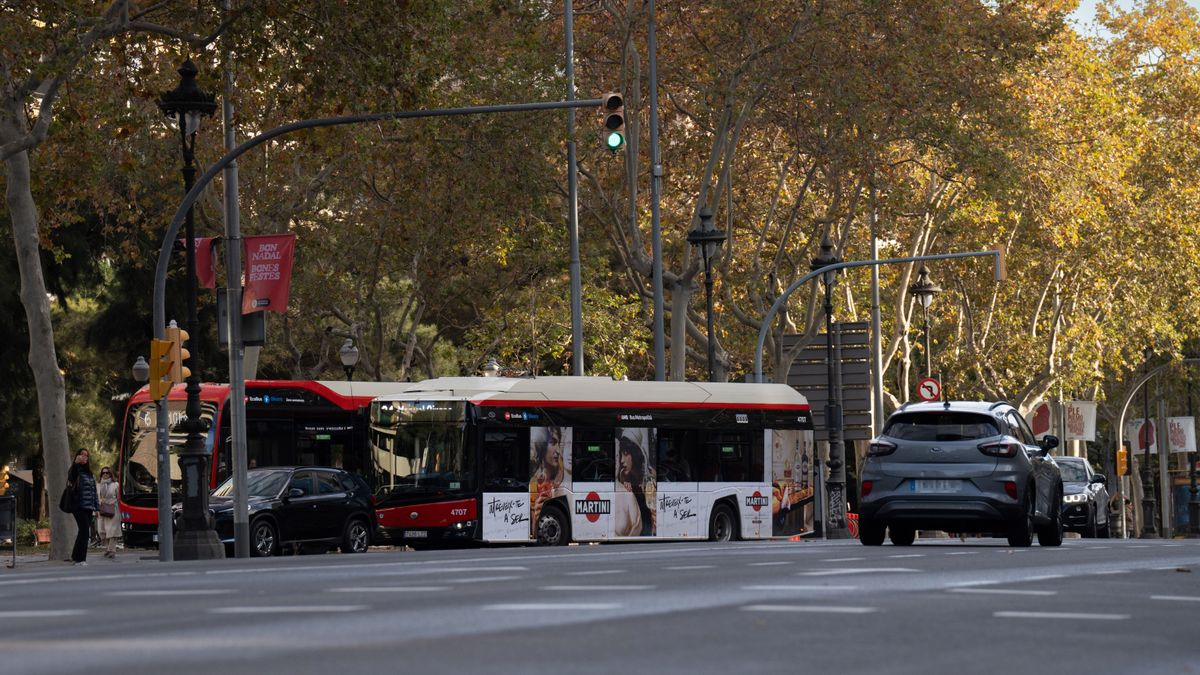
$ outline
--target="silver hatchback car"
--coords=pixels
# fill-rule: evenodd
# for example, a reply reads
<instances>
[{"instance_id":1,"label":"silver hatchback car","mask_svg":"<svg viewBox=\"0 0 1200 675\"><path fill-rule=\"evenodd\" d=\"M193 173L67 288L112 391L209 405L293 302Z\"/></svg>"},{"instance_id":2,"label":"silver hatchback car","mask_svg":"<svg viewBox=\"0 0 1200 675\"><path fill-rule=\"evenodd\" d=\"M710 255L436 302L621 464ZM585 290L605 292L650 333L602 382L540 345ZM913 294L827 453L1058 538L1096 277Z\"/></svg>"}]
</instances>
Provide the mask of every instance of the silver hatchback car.
<instances>
[{"instance_id":1,"label":"silver hatchback car","mask_svg":"<svg viewBox=\"0 0 1200 675\"><path fill-rule=\"evenodd\" d=\"M872 441L861 474L861 493L859 521L861 543L870 546L882 545L886 531L894 545L912 545L918 529L943 530L952 532L1002 534L1012 546L1031 546L1035 533L1041 546L1060 546L1063 538L1062 514L1063 486L1060 471L1049 451L1060 443L1055 436L1047 436L1039 443L1018 411L1007 403L949 401L905 405L889 417L881 435Z\"/></svg>"}]
</instances>

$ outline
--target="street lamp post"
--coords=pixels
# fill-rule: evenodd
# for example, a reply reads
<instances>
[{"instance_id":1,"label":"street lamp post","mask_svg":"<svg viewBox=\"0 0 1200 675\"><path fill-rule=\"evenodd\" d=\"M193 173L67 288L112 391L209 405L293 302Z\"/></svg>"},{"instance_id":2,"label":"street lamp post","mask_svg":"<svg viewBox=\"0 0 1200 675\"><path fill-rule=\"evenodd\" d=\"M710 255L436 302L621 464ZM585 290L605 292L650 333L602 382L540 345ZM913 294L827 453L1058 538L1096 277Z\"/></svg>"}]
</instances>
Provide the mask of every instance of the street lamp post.
<instances>
[{"instance_id":1,"label":"street lamp post","mask_svg":"<svg viewBox=\"0 0 1200 675\"><path fill-rule=\"evenodd\" d=\"M923 264L919 269L917 281L908 288L909 294L915 297L922 307L924 315L924 321L926 368L926 378L932 377L932 358L930 332L929 309L935 296L942 291L941 287L930 280L928 268Z\"/></svg>"},{"instance_id":2,"label":"street lamp post","mask_svg":"<svg viewBox=\"0 0 1200 675\"><path fill-rule=\"evenodd\" d=\"M184 485L182 517L178 535L174 540L174 559L189 560L224 558L224 549L211 525L208 510L208 458L203 441L211 423L201 417L198 353L200 332L198 327L194 223L193 212L189 206L186 216L187 313L189 339L193 341L191 373L187 379L186 417L178 427L187 434L179 459ZM195 136L201 117L212 114L216 108L213 95L201 91L195 82L197 67L188 59L179 67L180 82L176 89L162 94L158 103L160 110L178 124L183 160L184 194L190 193L195 179L194 154ZM168 485L161 485L159 489L170 489Z\"/></svg>"},{"instance_id":3,"label":"street lamp post","mask_svg":"<svg viewBox=\"0 0 1200 675\"><path fill-rule=\"evenodd\" d=\"M846 479L844 446L842 440L842 412L835 389L836 379L833 336L833 313L832 294L837 272L829 269L820 276L824 290L824 311L826 319L826 357L828 394L825 409L825 423L829 447L829 458L827 462L829 475L826 484L826 537L832 539L843 539L852 538L847 522L845 488ZM843 262L834 255L831 241L827 233L822 239L819 256L811 261L811 268L814 272Z\"/></svg>"},{"instance_id":4,"label":"street lamp post","mask_svg":"<svg viewBox=\"0 0 1200 675\"><path fill-rule=\"evenodd\" d=\"M1188 512L1188 538L1200 538L1200 499L1198 495L1197 476L1197 453L1194 449L1190 454L1189 469L1190 484L1189 489ZM1189 377L1188 384L1188 416L1193 417L1191 389L1191 381Z\"/></svg>"},{"instance_id":5,"label":"street lamp post","mask_svg":"<svg viewBox=\"0 0 1200 675\"><path fill-rule=\"evenodd\" d=\"M1142 508L1142 530L1140 538L1158 538L1155 522L1155 516L1157 508L1153 485L1153 473L1150 468L1151 416L1148 399L1148 386L1143 389L1144 419L1138 437L1144 448L1144 459L1141 474L1143 491ZM1148 347L1144 350L1145 368L1149 372L1149 363L1154 351Z\"/></svg>"},{"instance_id":6,"label":"street lamp post","mask_svg":"<svg viewBox=\"0 0 1200 675\"><path fill-rule=\"evenodd\" d=\"M481 368L481 373L483 377L499 377L502 372L502 368L498 362L493 358L490 358Z\"/></svg>"},{"instance_id":7,"label":"street lamp post","mask_svg":"<svg viewBox=\"0 0 1200 675\"><path fill-rule=\"evenodd\" d=\"M715 349L713 322L713 311L711 261L715 258L727 236L725 232L714 228L712 210L705 206L699 211L700 225L688 233L687 241L698 248L702 258L704 267L706 295L706 324L708 381L714 381Z\"/></svg>"},{"instance_id":8,"label":"street lamp post","mask_svg":"<svg viewBox=\"0 0 1200 675\"><path fill-rule=\"evenodd\" d=\"M356 365L359 360L359 351L354 342L353 338L347 338L339 351L339 355L345 371L347 381L352 380L354 370Z\"/></svg>"}]
</instances>

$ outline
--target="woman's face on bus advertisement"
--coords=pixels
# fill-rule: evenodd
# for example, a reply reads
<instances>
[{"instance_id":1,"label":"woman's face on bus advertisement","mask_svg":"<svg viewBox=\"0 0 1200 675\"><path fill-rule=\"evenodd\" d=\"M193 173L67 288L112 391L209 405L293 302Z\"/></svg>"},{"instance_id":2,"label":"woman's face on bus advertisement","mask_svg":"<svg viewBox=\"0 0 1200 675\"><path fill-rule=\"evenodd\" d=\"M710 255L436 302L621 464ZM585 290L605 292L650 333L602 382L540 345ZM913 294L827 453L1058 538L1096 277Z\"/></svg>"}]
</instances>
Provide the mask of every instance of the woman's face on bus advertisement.
<instances>
[{"instance_id":1,"label":"woman's face on bus advertisement","mask_svg":"<svg viewBox=\"0 0 1200 675\"><path fill-rule=\"evenodd\" d=\"M632 479L634 464L632 455L629 451L622 449L620 453L620 477L624 480Z\"/></svg>"}]
</instances>

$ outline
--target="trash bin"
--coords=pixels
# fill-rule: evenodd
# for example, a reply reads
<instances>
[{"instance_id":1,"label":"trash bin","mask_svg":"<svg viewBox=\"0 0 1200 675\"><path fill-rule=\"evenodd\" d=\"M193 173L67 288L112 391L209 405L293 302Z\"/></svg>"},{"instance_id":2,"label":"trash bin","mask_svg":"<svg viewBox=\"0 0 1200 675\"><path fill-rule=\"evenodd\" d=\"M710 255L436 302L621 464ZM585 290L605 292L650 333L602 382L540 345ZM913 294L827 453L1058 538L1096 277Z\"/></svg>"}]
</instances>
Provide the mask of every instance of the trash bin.
<instances>
[{"instance_id":1,"label":"trash bin","mask_svg":"<svg viewBox=\"0 0 1200 675\"><path fill-rule=\"evenodd\" d=\"M15 567L16 557L16 495L0 495L0 545L6 540L11 541L12 551L12 561L8 567Z\"/></svg>"}]
</instances>

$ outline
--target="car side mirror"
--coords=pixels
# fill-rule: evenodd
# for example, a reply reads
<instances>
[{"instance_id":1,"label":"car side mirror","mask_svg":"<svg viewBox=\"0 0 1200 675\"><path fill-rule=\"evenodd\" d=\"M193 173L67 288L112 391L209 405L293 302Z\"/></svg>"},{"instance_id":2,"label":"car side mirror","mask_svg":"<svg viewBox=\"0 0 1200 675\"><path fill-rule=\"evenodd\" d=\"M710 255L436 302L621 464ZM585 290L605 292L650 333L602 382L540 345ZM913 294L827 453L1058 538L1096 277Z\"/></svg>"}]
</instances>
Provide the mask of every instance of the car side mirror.
<instances>
[{"instance_id":1,"label":"car side mirror","mask_svg":"<svg viewBox=\"0 0 1200 675\"><path fill-rule=\"evenodd\" d=\"M1101 474L1094 474L1090 482L1094 483L1105 484L1107 483L1107 479L1105 475Z\"/></svg>"},{"instance_id":2,"label":"car side mirror","mask_svg":"<svg viewBox=\"0 0 1200 675\"><path fill-rule=\"evenodd\" d=\"M290 488L287 495L288 499L295 498L304 496L304 492L298 488Z\"/></svg>"},{"instance_id":3,"label":"car side mirror","mask_svg":"<svg viewBox=\"0 0 1200 675\"><path fill-rule=\"evenodd\" d=\"M1060 441L1058 437L1054 435L1046 434L1039 442L1039 446L1043 451L1048 452L1054 448L1059 447Z\"/></svg>"}]
</instances>

